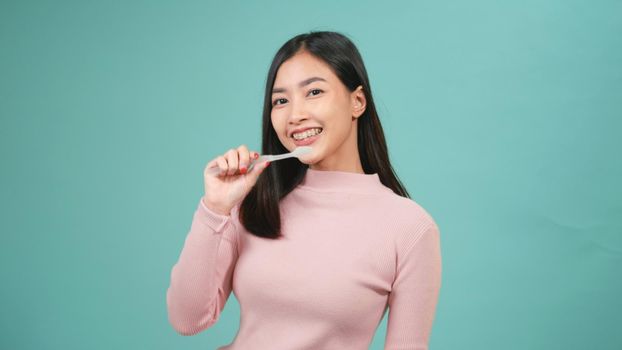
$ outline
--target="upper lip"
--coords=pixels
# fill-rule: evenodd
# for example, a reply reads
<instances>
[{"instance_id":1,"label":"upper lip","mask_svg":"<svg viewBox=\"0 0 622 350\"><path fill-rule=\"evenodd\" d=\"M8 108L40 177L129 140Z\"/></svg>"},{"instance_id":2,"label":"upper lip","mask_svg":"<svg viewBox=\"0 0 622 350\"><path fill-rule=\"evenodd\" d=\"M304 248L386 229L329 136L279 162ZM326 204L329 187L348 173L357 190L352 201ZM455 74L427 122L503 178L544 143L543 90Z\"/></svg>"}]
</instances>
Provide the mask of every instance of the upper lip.
<instances>
[{"instance_id":1,"label":"upper lip","mask_svg":"<svg viewBox=\"0 0 622 350\"><path fill-rule=\"evenodd\" d=\"M307 127L295 129L289 132L289 137L293 137L293 134L305 131L306 130L318 128L322 128L318 126L310 126L312 127Z\"/></svg>"}]
</instances>

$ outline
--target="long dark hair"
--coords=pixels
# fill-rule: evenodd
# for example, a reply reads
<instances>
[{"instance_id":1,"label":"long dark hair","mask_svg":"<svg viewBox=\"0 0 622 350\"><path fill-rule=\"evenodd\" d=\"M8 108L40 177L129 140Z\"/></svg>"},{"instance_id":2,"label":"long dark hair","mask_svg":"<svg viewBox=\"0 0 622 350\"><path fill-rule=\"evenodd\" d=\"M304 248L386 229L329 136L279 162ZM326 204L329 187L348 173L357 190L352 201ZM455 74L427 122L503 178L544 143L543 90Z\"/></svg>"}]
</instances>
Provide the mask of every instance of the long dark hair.
<instances>
[{"instance_id":1,"label":"long dark hair","mask_svg":"<svg viewBox=\"0 0 622 350\"><path fill-rule=\"evenodd\" d=\"M378 173L380 181L398 195L409 198L409 194L396 175L390 163L383 130L375 106L366 70L361 56L354 43L341 33L329 31L312 31L294 37L286 42L277 52L271 64L266 81L262 127L262 154L278 154L290 152L281 143L271 123L272 102L271 98L273 86L277 72L282 63L303 50L328 64L340 80L351 92L362 85L366 100L366 109L357 122L358 149L363 169L366 174ZM270 164L259 177L255 185L241 203L239 210L239 219L248 232L260 237L276 239L281 237L281 218L279 206L280 200L295 188L303 179L308 167L296 158L290 158Z\"/></svg>"}]
</instances>

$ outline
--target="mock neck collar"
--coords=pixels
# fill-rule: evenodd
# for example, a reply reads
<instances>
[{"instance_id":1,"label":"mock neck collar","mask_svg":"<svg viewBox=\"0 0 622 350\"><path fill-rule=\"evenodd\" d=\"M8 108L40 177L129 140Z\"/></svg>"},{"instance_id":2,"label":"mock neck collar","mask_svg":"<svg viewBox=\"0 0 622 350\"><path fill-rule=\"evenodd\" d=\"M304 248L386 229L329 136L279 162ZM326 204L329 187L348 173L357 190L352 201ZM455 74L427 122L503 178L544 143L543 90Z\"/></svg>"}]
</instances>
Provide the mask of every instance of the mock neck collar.
<instances>
[{"instance_id":1,"label":"mock neck collar","mask_svg":"<svg viewBox=\"0 0 622 350\"><path fill-rule=\"evenodd\" d=\"M388 190L393 191L380 182L378 173L367 174L339 171L315 170L308 167L302 181L298 186L302 188L318 192L332 192L355 193L376 193Z\"/></svg>"}]
</instances>

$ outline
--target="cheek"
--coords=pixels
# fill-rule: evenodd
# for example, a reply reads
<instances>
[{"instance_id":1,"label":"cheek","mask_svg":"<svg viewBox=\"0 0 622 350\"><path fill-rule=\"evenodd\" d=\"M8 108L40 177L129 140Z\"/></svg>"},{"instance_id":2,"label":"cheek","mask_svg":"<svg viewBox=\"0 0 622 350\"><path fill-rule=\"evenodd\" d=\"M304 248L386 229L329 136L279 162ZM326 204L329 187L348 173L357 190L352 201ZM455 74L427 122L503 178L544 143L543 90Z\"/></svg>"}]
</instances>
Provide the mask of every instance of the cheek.
<instances>
[{"instance_id":1,"label":"cheek","mask_svg":"<svg viewBox=\"0 0 622 350\"><path fill-rule=\"evenodd\" d=\"M280 135L283 130L284 126L282 122L278 112L272 111L271 114L271 122L274 129L277 133L278 134Z\"/></svg>"},{"instance_id":2,"label":"cheek","mask_svg":"<svg viewBox=\"0 0 622 350\"><path fill-rule=\"evenodd\" d=\"M343 122L343 118L350 118L350 108L348 100L345 99L339 96L335 96L325 100L322 104L318 106L318 111L323 118L326 118L328 122L339 124Z\"/></svg>"},{"instance_id":3,"label":"cheek","mask_svg":"<svg viewBox=\"0 0 622 350\"><path fill-rule=\"evenodd\" d=\"M343 107L342 105L332 105L329 110L326 111L326 125L332 130L335 135L347 134L352 124L352 118L350 114L348 109Z\"/></svg>"},{"instance_id":4,"label":"cheek","mask_svg":"<svg viewBox=\"0 0 622 350\"><path fill-rule=\"evenodd\" d=\"M271 114L271 120L272 126L277 135L277 138L282 142L280 143L286 144L287 140L286 131L286 124L285 120L287 119L282 118L281 113L278 112L280 111L272 111Z\"/></svg>"}]
</instances>

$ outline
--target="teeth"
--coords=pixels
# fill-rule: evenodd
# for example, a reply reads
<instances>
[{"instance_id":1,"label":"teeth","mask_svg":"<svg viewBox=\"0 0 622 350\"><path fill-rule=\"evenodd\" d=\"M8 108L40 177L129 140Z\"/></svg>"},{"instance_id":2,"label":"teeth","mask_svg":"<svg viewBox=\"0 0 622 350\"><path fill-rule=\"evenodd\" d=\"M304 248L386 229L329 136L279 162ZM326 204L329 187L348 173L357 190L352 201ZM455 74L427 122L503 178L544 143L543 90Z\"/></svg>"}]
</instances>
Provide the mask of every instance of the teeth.
<instances>
[{"instance_id":1,"label":"teeth","mask_svg":"<svg viewBox=\"0 0 622 350\"><path fill-rule=\"evenodd\" d=\"M293 138L297 140L301 140L318 134L321 133L322 129L320 128L316 128L308 130L307 130L301 133L297 133L293 134Z\"/></svg>"}]
</instances>

